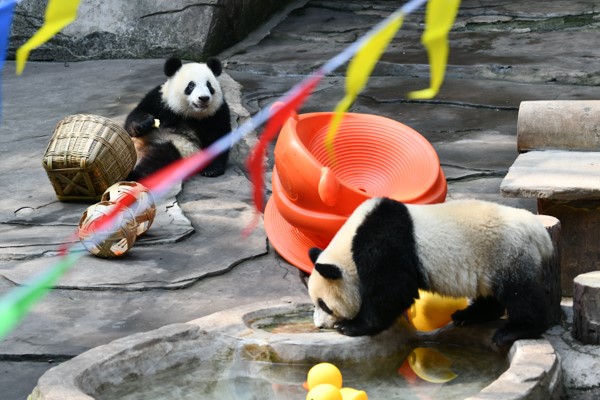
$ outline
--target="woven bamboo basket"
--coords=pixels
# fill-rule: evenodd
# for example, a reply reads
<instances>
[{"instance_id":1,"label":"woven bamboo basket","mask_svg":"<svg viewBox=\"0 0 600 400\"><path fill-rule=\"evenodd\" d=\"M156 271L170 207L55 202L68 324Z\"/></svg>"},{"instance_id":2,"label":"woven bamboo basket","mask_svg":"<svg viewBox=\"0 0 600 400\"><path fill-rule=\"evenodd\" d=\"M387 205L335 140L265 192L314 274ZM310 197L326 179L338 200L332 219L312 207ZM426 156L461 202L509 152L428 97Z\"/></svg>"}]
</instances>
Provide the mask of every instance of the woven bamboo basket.
<instances>
[{"instance_id":1,"label":"woven bamboo basket","mask_svg":"<svg viewBox=\"0 0 600 400\"><path fill-rule=\"evenodd\" d=\"M124 179L132 170L136 162L136 153L134 145L127 132L119 125L107 118L99 116L86 114L77 114L62 119L57 125L43 158L43 165L59 200L64 201L74 201L85 200L98 201L105 190L113 184Z\"/></svg>"}]
</instances>

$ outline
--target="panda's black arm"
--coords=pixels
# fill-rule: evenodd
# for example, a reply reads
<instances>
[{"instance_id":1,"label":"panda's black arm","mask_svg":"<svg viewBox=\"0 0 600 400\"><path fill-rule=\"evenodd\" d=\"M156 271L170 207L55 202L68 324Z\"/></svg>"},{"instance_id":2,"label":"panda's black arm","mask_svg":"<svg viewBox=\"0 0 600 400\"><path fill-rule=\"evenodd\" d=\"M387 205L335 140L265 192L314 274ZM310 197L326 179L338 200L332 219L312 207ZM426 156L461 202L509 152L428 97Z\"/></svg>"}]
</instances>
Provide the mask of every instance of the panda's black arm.
<instances>
[{"instance_id":1,"label":"panda's black arm","mask_svg":"<svg viewBox=\"0 0 600 400\"><path fill-rule=\"evenodd\" d=\"M401 281L395 280L393 285L390 281L375 283L377 282L371 282L366 286L361 285L361 307L358 313L354 319L341 321L337 323L336 328L340 333L350 336L354 336L375 335L391 327L398 317L413 304L418 295L417 282L406 275L407 280Z\"/></svg>"},{"instance_id":2,"label":"panda's black arm","mask_svg":"<svg viewBox=\"0 0 600 400\"><path fill-rule=\"evenodd\" d=\"M390 327L399 316L412 305L419 296L418 289L427 289L418 256L411 218L404 204L385 198L367 216L357 230L352 241L353 258L360 281L361 309L354 319L340 322L338 328L341 333L352 336L376 334Z\"/></svg>"},{"instance_id":3,"label":"panda's black arm","mask_svg":"<svg viewBox=\"0 0 600 400\"><path fill-rule=\"evenodd\" d=\"M141 101L131 112L127 117L124 126L126 131L133 137L142 136L150 132L154 125L154 119L160 119L159 115L163 107L162 104L160 89L161 86L157 86L144 97Z\"/></svg>"},{"instance_id":4,"label":"panda's black arm","mask_svg":"<svg viewBox=\"0 0 600 400\"><path fill-rule=\"evenodd\" d=\"M207 133L201 138L202 146L204 149L216 141L227 134L231 131L230 112L227 103L223 103L215 115L210 120L210 125L201 130ZM229 156L229 150L227 150L218 155L210 164L201 171L201 175L209 177L216 177L222 175L225 171L226 166Z\"/></svg>"}]
</instances>

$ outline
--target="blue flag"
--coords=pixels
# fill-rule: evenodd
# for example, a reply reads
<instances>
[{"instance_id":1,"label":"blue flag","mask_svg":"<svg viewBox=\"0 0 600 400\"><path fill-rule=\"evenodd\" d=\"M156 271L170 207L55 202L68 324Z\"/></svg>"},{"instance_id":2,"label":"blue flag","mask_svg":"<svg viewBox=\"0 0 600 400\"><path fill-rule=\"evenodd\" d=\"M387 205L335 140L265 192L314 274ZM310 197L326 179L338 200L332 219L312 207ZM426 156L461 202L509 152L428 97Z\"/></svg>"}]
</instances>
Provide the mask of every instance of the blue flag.
<instances>
[{"instance_id":1,"label":"blue flag","mask_svg":"<svg viewBox=\"0 0 600 400\"><path fill-rule=\"evenodd\" d=\"M4 65L9 39L11 25L14 8L17 0L0 0L0 75ZM1 115L2 104L1 81L1 74L0 76L0 117Z\"/></svg>"}]
</instances>

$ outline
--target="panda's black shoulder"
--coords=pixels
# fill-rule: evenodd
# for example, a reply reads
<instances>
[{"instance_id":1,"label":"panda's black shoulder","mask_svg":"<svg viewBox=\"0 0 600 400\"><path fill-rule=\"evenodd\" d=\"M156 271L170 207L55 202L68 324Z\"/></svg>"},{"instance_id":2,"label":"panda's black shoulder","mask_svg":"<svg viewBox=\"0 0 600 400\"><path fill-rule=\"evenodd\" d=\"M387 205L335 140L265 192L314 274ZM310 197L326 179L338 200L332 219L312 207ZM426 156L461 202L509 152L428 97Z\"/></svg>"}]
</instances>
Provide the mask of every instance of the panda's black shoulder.
<instances>
[{"instance_id":1,"label":"panda's black shoulder","mask_svg":"<svg viewBox=\"0 0 600 400\"><path fill-rule=\"evenodd\" d=\"M127 116L124 126L127 131L130 133L137 128L132 128L132 126L143 121L147 118L148 114L153 115L159 115L164 108L161 91L161 85L158 85L147 93L133 110Z\"/></svg>"},{"instance_id":2,"label":"panda's black shoulder","mask_svg":"<svg viewBox=\"0 0 600 400\"><path fill-rule=\"evenodd\" d=\"M386 198L382 198L365 217L357 229L352 240L352 256L357 266L357 271L361 280L379 279L385 277L393 281L400 271L398 267L402 266L402 273L410 275L421 284L419 257L417 253L417 245L414 230L413 220L407 207L403 203Z\"/></svg>"},{"instance_id":3,"label":"panda's black shoulder","mask_svg":"<svg viewBox=\"0 0 600 400\"><path fill-rule=\"evenodd\" d=\"M380 246L385 246L388 241L397 242L399 237L412 240L414 235L413 222L408 209L405 204L388 198L381 198L378 202L365 216L362 222L357 229L353 241L358 246L362 246L365 241L378 242Z\"/></svg>"},{"instance_id":4,"label":"panda's black shoulder","mask_svg":"<svg viewBox=\"0 0 600 400\"><path fill-rule=\"evenodd\" d=\"M158 110L164 107L161 90L162 85L158 85L148 92L143 98L138 105L137 108L148 110Z\"/></svg>"}]
</instances>

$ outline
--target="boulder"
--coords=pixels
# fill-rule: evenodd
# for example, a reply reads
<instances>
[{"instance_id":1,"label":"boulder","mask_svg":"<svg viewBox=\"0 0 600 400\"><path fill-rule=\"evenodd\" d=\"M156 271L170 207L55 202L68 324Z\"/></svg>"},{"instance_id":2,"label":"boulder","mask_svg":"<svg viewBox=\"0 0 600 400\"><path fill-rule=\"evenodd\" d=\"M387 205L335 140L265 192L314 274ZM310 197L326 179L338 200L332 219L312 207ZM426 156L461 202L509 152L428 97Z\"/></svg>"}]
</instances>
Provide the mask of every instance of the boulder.
<instances>
[{"instance_id":1,"label":"boulder","mask_svg":"<svg viewBox=\"0 0 600 400\"><path fill-rule=\"evenodd\" d=\"M176 55L189 60L199 61L216 54L241 40L278 10L286 5L290 0L206 0L202 2L187 0L135 0L131 1L113 0L104 0L100 2L81 2L76 20L48 42L31 53L29 59L40 61L77 61L95 59L140 58L163 58ZM16 5L7 58L14 59L16 50L43 25L47 0L24 0Z\"/></svg>"}]
</instances>

